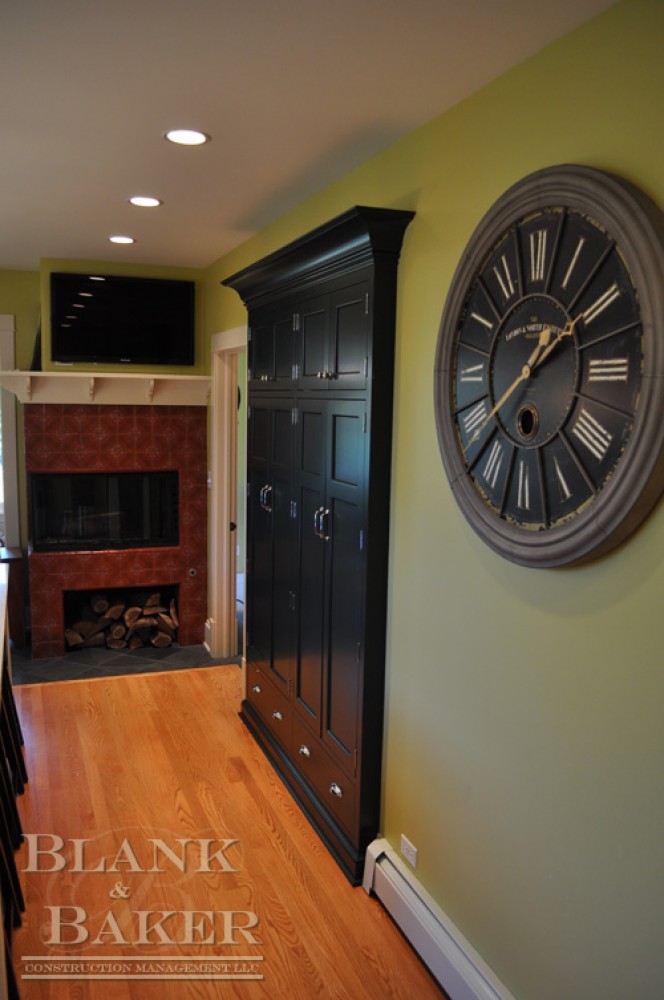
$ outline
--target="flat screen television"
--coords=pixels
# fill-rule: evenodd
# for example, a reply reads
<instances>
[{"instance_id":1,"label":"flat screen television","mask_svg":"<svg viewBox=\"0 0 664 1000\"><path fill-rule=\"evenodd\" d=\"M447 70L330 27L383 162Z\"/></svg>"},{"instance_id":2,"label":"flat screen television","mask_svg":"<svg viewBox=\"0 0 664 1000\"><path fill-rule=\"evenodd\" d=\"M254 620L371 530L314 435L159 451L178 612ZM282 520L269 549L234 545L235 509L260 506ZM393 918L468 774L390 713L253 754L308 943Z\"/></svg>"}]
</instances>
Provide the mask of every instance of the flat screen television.
<instances>
[{"instance_id":1,"label":"flat screen television","mask_svg":"<svg viewBox=\"0 0 664 1000\"><path fill-rule=\"evenodd\" d=\"M195 361L195 283L190 281L94 274L52 272L50 281L51 303L51 354L53 362L66 364L75 362L156 365L193 365Z\"/></svg>"}]
</instances>

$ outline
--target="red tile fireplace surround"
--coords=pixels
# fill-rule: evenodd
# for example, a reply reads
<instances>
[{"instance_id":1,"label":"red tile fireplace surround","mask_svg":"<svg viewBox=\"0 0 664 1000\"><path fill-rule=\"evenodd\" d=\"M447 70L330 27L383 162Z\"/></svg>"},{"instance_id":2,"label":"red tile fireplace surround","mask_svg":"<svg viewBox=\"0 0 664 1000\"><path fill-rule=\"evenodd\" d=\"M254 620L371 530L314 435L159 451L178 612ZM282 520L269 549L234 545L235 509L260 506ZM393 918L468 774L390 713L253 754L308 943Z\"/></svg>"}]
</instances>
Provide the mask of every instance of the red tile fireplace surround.
<instances>
[{"instance_id":1,"label":"red tile fireplace surround","mask_svg":"<svg viewBox=\"0 0 664 1000\"><path fill-rule=\"evenodd\" d=\"M194 406L26 404L24 408L26 473L152 471L177 470L179 474L179 545L172 547L97 551L33 552L29 554L30 599L33 659L64 654L64 592L124 587L144 587L156 590L161 586L178 586L179 644L188 645L202 643L207 610L207 408Z\"/></svg>"}]
</instances>

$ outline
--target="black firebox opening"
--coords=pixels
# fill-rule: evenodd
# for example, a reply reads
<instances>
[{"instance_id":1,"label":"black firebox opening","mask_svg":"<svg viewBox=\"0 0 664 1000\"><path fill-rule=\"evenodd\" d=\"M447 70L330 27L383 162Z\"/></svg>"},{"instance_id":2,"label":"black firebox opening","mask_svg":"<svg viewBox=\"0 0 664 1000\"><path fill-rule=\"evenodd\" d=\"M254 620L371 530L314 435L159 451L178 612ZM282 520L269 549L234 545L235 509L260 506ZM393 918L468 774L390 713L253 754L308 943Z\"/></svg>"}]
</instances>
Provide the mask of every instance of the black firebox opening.
<instances>
[{"instance_id":1,"label":"black firebox opening","mask_svg":"<svg viewBox=\"0 0 664 1000\"><path fill-rule=\"evenodd\" d=\"M30 482L31 543L34 551L68 551L118 549L177 545L179 540L178 525L178 471L173 471L148 472L31 474Z\"/></svg>"}]
</instances>

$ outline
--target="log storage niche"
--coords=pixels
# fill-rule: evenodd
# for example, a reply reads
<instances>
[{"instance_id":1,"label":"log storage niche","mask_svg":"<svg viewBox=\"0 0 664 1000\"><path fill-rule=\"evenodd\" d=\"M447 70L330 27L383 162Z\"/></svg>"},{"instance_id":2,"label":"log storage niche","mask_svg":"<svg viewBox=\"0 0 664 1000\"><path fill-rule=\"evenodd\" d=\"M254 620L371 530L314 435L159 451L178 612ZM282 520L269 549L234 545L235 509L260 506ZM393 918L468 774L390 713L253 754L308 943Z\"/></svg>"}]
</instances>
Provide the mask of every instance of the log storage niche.
<instances>
[{"instance_id":1,"label":"log storage niche","mask_svg":"<svg viewBox=\"0 0 664 1000\"><path fill-rule=\"evenodd\" d=\"M398 258L412 212L356 207L222 282L238 292L249 310L247 510L247 692L240 714L348 877L356 885L361 879L366 847L378 832L382 744L395 313Z\"/></svg>"},{"instance_id":2,"label":"log storage niche","mask_svg":"<svg viewBox=\"0 0 664 1000\"><path fill-rule=\"evenodd\" d=\"M176 587L155 590L131 589L114 589L97 592L65 592L65 640L67 652L92 647L104 647L115 650L128 650L169 647L176 641L179 621L177 612Z\"/></svg>"}]
</instances>

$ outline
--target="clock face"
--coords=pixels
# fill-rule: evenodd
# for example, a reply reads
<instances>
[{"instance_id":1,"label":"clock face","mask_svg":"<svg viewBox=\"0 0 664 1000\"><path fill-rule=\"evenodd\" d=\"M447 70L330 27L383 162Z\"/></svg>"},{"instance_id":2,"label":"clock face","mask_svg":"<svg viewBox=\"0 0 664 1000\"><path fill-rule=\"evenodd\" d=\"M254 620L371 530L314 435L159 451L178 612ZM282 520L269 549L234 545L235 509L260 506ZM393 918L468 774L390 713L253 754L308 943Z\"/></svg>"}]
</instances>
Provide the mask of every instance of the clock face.
<instances>
[{"instance_id":1,"label":"clock face","mask_svg":"<svg viewBox=\"0 0 664 1000\"><path fill-rule=\"evenodd\" d=\"M514 561L529 565L549 566L581 561L617 545L653 505L662 489L662 378L661 311L654 331L653 322L664 274L662 240L644 212L642 198L612 177L583 167L561 167L531 175L502 197L477 230L456 273L441 324L436 365L436 412L442 455L455 495L471 524L493 548ZM652 280L660 286L653 295Z\"/></svg>"}]
</instances>

